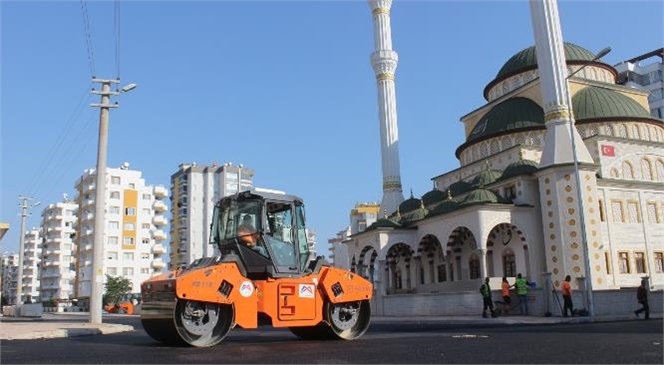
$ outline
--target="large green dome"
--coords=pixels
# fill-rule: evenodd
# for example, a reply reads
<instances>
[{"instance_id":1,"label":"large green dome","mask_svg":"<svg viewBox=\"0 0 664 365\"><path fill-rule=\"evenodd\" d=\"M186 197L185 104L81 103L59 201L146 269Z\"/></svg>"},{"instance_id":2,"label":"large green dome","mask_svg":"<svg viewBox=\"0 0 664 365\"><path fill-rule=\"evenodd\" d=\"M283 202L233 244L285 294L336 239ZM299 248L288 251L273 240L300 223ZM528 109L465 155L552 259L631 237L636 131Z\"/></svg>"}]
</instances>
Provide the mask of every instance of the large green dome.
<instances>
[{"instance_id":1,"label":"large green dome","mask_svg":"<svg viewBox=\"0 0 664 365\"><path fill-rule=\"evenodd\" d=\"M530 99L521 97L515 97L506 100L496 105L488 112L483 117L475 126L468 136L467 141L477 140L492 135L510 130L531 127L544 127L545 123L543 110L539 105Z\"/></svg>"},{"instance_id":2,"label":"large green dome","mask_svg":"<svg viewBox=\"0 0 664 365\"><path fill-rule=\"evenodd\" d=\"M648 111L636 101L629 97L612 90L598 87L587 87L577 92L573 97L572 102L575 120L603 118L613 118L617 117L621 118L649 118L651 117Z\"/></svg>"},{"instance_id":3,"label":"large green dome","mask_svg":"<svg viewBox=\"0 0 664 365\"><path fill-rule=\"evenodd\" d=\"M536 51L535 46L531 46L520 51L510 58L502 67L497 74L496 79L501 79L531 68L536 68L537 64ZM564 43L564 50L566 62L577 61L591 61L596 57L593 53L584 48L571 43Z\"/></svg>"}]
</instances>

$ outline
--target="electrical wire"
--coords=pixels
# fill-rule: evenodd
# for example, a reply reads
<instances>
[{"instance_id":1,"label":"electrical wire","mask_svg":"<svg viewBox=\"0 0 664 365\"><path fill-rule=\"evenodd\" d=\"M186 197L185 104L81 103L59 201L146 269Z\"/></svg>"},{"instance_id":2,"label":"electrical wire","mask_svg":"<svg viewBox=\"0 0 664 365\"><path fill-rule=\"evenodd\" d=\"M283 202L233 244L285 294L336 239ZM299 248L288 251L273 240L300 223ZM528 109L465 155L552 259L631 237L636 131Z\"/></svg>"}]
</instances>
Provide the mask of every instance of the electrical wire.
<instances>
[{"instance_id":1,"label":"electrical wire","mask_svg":"<svg viewBox=\"0 0 664 365\"><path fill-rule=\"evenodd\" d=\"M121 26L120 17L120 0L115 0L114 14L115 38L115 45L116 79L120 81L120 34L121 36L120 30Z\"/></svg>"},{"instance_id":2,"label":"electrical wire","mask_svg":"<svg viewBox=\"0 0 664 365\"><path fill-rule=\"evenodd\" d=\"M87 51L87 55L91 74L91 78L94 78L96 74L94 60L94 56L92 44L92 37L87 9L87 6L85 0L81 0L81 9L83 17L85 38Z\"/></svg>"}]
</instances>

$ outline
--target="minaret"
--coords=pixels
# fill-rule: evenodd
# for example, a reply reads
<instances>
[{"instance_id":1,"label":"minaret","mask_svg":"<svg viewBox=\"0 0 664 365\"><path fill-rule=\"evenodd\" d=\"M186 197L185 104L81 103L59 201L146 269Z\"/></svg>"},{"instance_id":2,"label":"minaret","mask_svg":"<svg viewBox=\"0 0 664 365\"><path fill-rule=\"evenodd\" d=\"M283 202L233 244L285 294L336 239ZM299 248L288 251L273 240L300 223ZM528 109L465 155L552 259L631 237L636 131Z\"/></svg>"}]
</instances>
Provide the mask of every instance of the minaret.
<instances>
[{"instance_id":1,"label":"minaret","mask_svg":"<svg viewBox=\"0 0 664 365\"><path fill-rule=\"evenodd\" d=\"M398 61L398 55L392 48L390 16L391 0L368 0L372 12L374 25L374 42L376 51L371 54L371 64L376 76L378 92L378 103L383 181L383 195L379 211L389 214L397 210L398 205L404 201L401 182L398 146L398 134L394 77Z\"/></svg>"},{"instance_id":2,"label":"minaret","mask_svg":"<svg viewBox=\"0 0 664 365\"><path fill-rule=\"evenodd\" d=\"M592 158L574 125L569 88L568 76L560 22L556 0L530 0L531 17L533 26L546 130L538 178L544 235L544 254L546 262L546 271L550 272L553 285L558 288L564 277L569 274L573 279L571 284L586 289L583 306L593 313L592 289L606 288L609 284L607 280L604 253L600 248L601 230L598 203L597 181Z\"/></svg>"}]
</instances>

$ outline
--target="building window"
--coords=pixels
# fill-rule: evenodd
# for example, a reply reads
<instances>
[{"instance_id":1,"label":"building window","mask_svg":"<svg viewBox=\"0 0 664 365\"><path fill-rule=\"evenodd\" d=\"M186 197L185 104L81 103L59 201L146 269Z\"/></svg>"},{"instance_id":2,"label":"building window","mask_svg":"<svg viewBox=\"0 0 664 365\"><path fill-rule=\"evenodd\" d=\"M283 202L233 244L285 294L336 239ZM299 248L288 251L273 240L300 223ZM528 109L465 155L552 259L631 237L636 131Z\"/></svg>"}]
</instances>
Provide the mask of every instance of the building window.
<instances>
[{"instance_id":1,"label":"building window","mask_svg":"<svg viewBox=\"0 0 664 365\"><path fill-rule=\"evenodd\" d=\"M149 274L150 272L149 273L149 268L141 268L140 271L141 274Z\"/></svg>"},{"instance_id":2,"label":"building window","mask_svg":"<svg viewBox=\"0 0 664 365\"><path fill-rule=\"evenodd\" d=\"M114 267L108 267L106 270L107 275L112 276L116 276L117 274L117 269Z\"/></svg>"},{"instance_id":3,"label":"building window","mask_svg":"<svg viewBox=\"0 0 664 365\"><path fill-rule=\"evenodd\" d=\"M507 199L514 199L517 197L517 193L516 186L514 185L510 185L505 188L505 195Z\"/></svg>"},{"instance_id":4,"label":"building window","mask_svg":"<svg viewBox=\"0 0 664 365\"><path fill-rule=\"evenodd\" d=\"M126 245L134 245L134 238L132 237L124 237L123 240L123 244Z\"/></svg>"},{"instance_id":5,"label":"building window","mask_svg":"<svg viewBox=\"0 0 664 365\"><path fill-rule=\"evenodd\" d=\"M119 227L119 222L117 221L109 221L108 224L108 228L111 229L118 229Z\"/></svg>"},{"instance_id":6,"label":"building window","mask_svg":"<svg viewBox=\"0 0 664 365\"><path fill-rule=\"evenodd\" d=\"M142 199L145 200L151 200L152 198L151 194L142 194Z\"/></svg>"},{"instance_id":7,"label":"building window","mask_svg":"<svg viewBox=\"0 0 664 365\"><path fill-rule=\"evenodd\" d=\"M625 274L630 273L629 258L629 257L627 252L620 252L618 253L619 261L619 271L621 274Z\"/></svg>"},{"instance_id":8,"label":"building window","mask_svg":"<svg viewBox=\"0 0 664 365\"><path fill-rule=\"evenodd\" d=\"M620 124L619 127L619 136L623 138L627 138L627 129L625 124Z\"/></svg>"},{"instance_id":9,"label":"building window","mask_svg":"<svg viewBox=\"0 0 664 365\"><path fill-rule=\"evenodd\" d=\"M143 238L142 241L143 244L148 244L150 243L150 239L148 238Z\"/></svg>"},{"instance_id":10,"label":"building window","mask_svg":"<svg viewBox=\"0 0 664 365\"><path fill-rule=\"evenodd\" d=\"M118 176L112 176L111 179L111 184L116 185L120 185L121 183L121 178Z\"/></svg>"},{"instance_id":11,"label":"building window","mask_svg":"<svg viewBox=\"0 0 664 365\"><path fill-rule=\"evenodd\" d=\"M110 214L119 214L120 212L120 207L118 206L110 206L109 211Z\"/></svg>"},{"instance_id":12,"label":"building window","mask_svg":"<svg viewBox=\"0 0 664 365\"><path fill-rule=\"evenodd\" d=\"M113 199L120 199L120 193L117 191L112 191L110 194L110 198Z\"/></svg>"},{"instance_id":13,"label":"building window","mask_svg":"<svg viewBox=\"0 0 664 365\"><path fill-rule=\"evenodd\" d=\"M622 164L622 171L623 179L633 179L633 170L632 166L629 162L625 161Z\"/></svg>"},{"instance_id":14,"label":"building window","mask_svg":"<svg viewBox=\"0 0 664 365\"><path fill-rule=\"evenodd\" d=\"M117 245L118 243L118 237L116 236L109 236L107 239L107 244L112 245Z\"/></svg>"},{"instance_id":15,"label":"building window","mask_svg":"<svg viewBox=\"0 0 664 365\"><path fill-rule=\"evenodd\" d=\"M125 208L125 215L130 216L135 216L136 214L136 208L134 207L129 207Z\"/></svg>"},{"instance_id":16,"label":"building window","mask_svg":"<svg viewBox=\"0 0 664 365\"><path fill-rule=\"evenodd\" d=\"M124 224L124 230L129 231L134 231L135 229L135 223L131 222L128 222Z\"/></svg>"},{"instance_id":17,"label":"building window","mask_svg":"<svg viewBox=\"0 0 664 365\"><path fill-rule=\"evenodd\" d=\"M612 127L613 126L607 125L604 127L605 133L608 136L612 136L614 135Z\"/></svg>"},{"instance_id":18,"label":"building window","mask_svg":"<svg viewBox=\"0 0 664 365\"><path fill-rule=\"evenodd\" d=\"M149 208L145 208L143 209L142 210L142 214L148 216L150 215L151 211Z\"/></svg>"},{"instance_id":19,"label":"building window","mask_svg":"<svg viewBox=\"0 0 664 365\"><path fill-rule=\"evenodd\" d=\"M503 254L503 276L514 277L516 276L516 270L515 257L513 251L510 249L506 249Z\"/></svg>"},{"instance_id":20,"label":"building window","mask_svg":"<svg viewBox=\"0 0 664 365\"><path fill-rule=\"evenodd\" d=\"M125 267L127 268L123 268L123 276L128 277L129 277L133 276L134 272L134 269L130 267Z\"/></svg>"},{"instance_id":21,"label":"building window","mask_svg":"<svg viewBox=\"0 0 664 365\"><path fill-rule=\"evenodd\" d=\"M424 271L424 267L420 267L419 270L420 280L420 284L425 284L425 279L424 275L425 275Z\"/></svg>"},{"instance_id":22,"label":"building window","mask_svg":"<svg viewBox=\"0 0 664 365\"><path fill-rule=\"evenodd\" d=\"M604 208L604 203L602 199L599 199L598 203L599 207L600 220L603 222L607 221L606 220Z\"/></svg>"},{"instance_id":23,"label":"building window","mask_svg":"<svg viewBox=\"0 0 664 365\"><path fill-rule=\"evenodd\" d=\"M152 226L148 223L142 223L142 229L150 229L151 227Z\"/></svg>"},{"instance_id":24,"label":"building window","mask_svg":"<svg viewBox=\"0 0 664 365\"><path fill-rule=\"evenodd\" d=\"M660 252L655 252L654 255L655 272L658 273L664 273L664 253Z\"/></svg>"},{"instance_id":25,"label":"building window","mask_svg":"<svg viewBox=\"0 0 664 365\"><path fill-rule=\"evenodd\" d=\"M134 259L134 253L132 252L127 252L123 253L123 260L126 261L133 261Z\"/></svg>"},{"instance_id":26,"label":"building window","mask_svg":"<svg viewBox=\"0 0 664 365\"><path fill-rule=\"evenodd\" d=\"M129 183L128 186L130 189L135 189L135 183Z\"/></svg>"},{"instance_id":27,"label":"building window","mask_svg":"<svg viewBox=\"0 0 664 365\"><path fill-rule=\"evenodd\" d=\"M641 161L642 179L648 181L653 180L652 168L651 165L650 161L644 158Z\"/></svg>"},{"instance_id":28,"label":"building window","mask_svg":"<svg viewBox=\"0 0 664 365\"><path fill-rule=\"evenodd\" d=\"M108 252L108 256L107 256L109 260L117 260L118 258L118 253L116 252Z\"/></svg>"},{"instance_id":29,"label":"building window","mask_svg":"<svg viewBox=\"0 0 664 365\"><path fill-rule=\"evenodd\" d=\"M635 252L634 255L635 261L635 265L636 273L646 273L646 266L645 262L644 253L642 252Z\"/></svg>"},{"instance_id":30,"label":"building window","mask_svg":"<svg viewBox=\"0 0 664 365\"><path fill-rule=\"evenodd\" d=\"M611 265L610 256L609 252L605 252L605 260L606 272L607 274L611 274Z\"/></svg>"},{"instance_id":31,"label":"building window","mask_svg":"<svg viewBox=\"0 0 664 365\"><path fill-rule=\"evenodd\" d=\"M657 214L657 208L656 203L652 202L647 202L648 223L658 223L660 222L659 217Z\"/></svg>"},{"instance_id":32,"label":"building window","mask_svg":"<svg viewBox=\"0 0 664 365\"><path fill-rule=\"evenodd\" d=\"M478 257L476 254L472 254L469 260L470 278L471 279L476 279L481 277L480 268L480 262Z\"/></svg>"},{"instance_id":33,"label":"building window","mask_svg":"<svg viewBox=\"0 0 664 365\"><path fill-rule=\"evenodd\" d=\"M141 259L148 259L150 258L150 254L148 253L141 253Z\"/></svg>"},{"instance_id":34,"label":"building window","mask_svg":"<svg viewBox=\"0 0 664 365\"><path fill-rule=\"evenodd\" d=\"M637 223L641 222L640 212L639 211L637 202L628 202L627 205L629 223Z\"/></svg>"},{"instance_id":35,"label":"building window","mask_svg":"<svg viewBox=\"0 0 664 365\"><path fill-rule=\"evenodd\" d=\"M623 217L622 202L620 201L612 201L611 204L612 208L613 220L614 223L621 223L624 221Z\"/></svg>"},{"instance_id":36,"label":"building window","mask_svg":"<svg viewBox=\"0 0 664 365\"><path fill-rule=\"evenodd\" d=\"M656 166L657 178L658 181L664 181L664 161L663 161L660 159L659 158L656 162Z\"/></svg>"}]
</instances>

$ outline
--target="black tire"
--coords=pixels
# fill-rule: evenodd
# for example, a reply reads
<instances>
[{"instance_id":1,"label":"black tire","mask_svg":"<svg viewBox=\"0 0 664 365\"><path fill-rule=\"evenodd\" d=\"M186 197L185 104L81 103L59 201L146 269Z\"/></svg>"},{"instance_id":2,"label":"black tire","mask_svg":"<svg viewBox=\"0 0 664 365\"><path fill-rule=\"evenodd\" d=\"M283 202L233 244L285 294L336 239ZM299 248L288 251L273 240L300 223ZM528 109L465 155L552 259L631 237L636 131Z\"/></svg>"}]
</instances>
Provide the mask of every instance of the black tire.
<instances>
[{"instance_id":1,"label":"black tire","mask_svg":"<svg viewBox=\"0 0 664 365\"><path fill-rule=\"evenodd\" d=\"M300 338L304 340L326 340L337 339L337 337L332 330L329 325L325 323L322 323L316 326L298 327L289 327L289 330L295 335Z\"/></svg>"},{"instance_id":2,"label":"black tire","mask_svg":"<svg viewBox=\"0 0 664 365\"><path fill-rule=\"evenodd\" d=\"M345 340L352 340L358 338L366 332L370 324L371 310L369 300L340 303L333 303L327 302L325 308L326 319L332 332L337 338Z\"/></svg>"},{"instance_id":3,"label":"black tire","mask_svg":"<svg viewBox=\"0 0 664 365\"><path fill-rule=\"evenodd\" d=\"M232 305L224 305L216 303L193 301L178 299L175 309L175 326L180 338L189 345L197 347L208 347L216 345L224 339L232 327L234 320L234 311Z\"/></svg>"}]
</instances>

